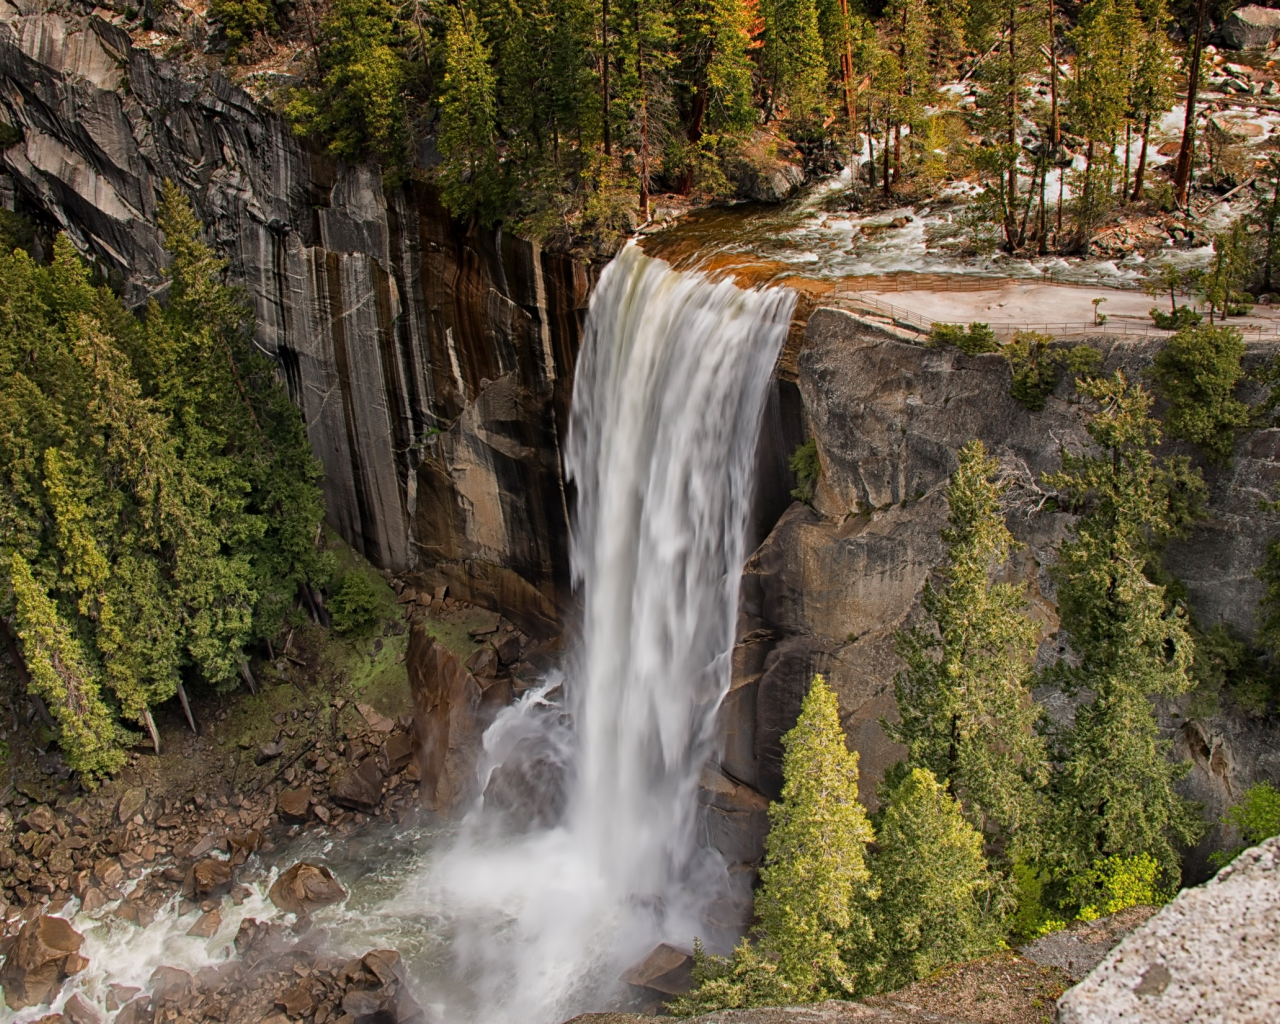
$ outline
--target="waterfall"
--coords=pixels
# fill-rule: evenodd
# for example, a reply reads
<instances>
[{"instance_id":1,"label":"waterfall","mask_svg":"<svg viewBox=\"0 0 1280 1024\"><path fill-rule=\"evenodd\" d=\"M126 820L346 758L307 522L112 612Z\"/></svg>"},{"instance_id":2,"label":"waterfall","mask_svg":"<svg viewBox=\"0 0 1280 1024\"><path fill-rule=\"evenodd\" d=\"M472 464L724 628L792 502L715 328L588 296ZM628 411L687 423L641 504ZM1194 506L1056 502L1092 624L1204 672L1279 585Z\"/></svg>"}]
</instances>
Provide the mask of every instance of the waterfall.
<instances>
[{"instance_id":1,"label":"waterfall","mask_svg":"<svg viewBox=\"0 0 1280 1024\"><path fill-rule=\"evenodd\" d=\"M591 304L574 386L565 467L578 492L571 561L583 604L582 639L565 670L562 704L550 699L558 679L504 711L485 736L484 781L519 749L560 771L565 789L558 819L515 834L485 826L483 807L472 815L452 849L434 859L409 903L449 920L456 985L434 1005L444 1021L471 1020L485 1024L552 1024L585 1009L600 1008L617 989L619 972L663 939L685 945L706 932L703 913L728 882L723 860L696 843L697 779L712 749L714 713L727 690L756 442L772 369L787 333L795 298L789 289L749 290L696 273L678 273L631 244L603 273Z\"/></svg>"}]
</instances>

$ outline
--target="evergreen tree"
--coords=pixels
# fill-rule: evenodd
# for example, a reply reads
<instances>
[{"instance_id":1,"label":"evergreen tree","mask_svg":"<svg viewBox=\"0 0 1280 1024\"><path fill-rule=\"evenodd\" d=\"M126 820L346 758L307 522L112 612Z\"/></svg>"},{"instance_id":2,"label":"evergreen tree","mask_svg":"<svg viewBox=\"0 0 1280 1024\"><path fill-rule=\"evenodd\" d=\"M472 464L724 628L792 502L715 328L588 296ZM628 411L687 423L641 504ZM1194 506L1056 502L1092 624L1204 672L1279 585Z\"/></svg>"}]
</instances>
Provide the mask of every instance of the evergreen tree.
<instances>
[{"instance_id":1,"label":"evergreen tree","mask_svg":"<svg viewBox=\"0 0 1280 1024\"><path fill-rule=\"evenodd\" d=\"M972 822L992 836L1034 848L1038 812L1036 790L1048 779L1044 742L1034 731L1042 711L1031 699L1029 687L1039 628L1025 614L1026 594L1012 584L991 582L991 573L1002 566L1014 544L1001 511L1002 486L992 480L999 467L976 439L959 451L959 465L947 490L951 527L942 534L949 545L949 564L940 571L946 583L938 590L927 584L922 602L930 623L898 635L899 652L908 665L894 682L902 722L885 725L890 737L908 747L907 767L928 769L939 779L947 781Z\"/></svg>"},{"instance_id":2,"label":"evergreen tree","mask_svg":"<svg viewBox=\"0 0 1280 1024\"><path fill-rule=\"evenodd\" d=\"M401 52L404 46L395 8L389 0L334 0L321 22L317 58L320 86L295 90L285 109L297 132L323 137L334 156L350 160L372 155L384 161L390 170L406 157L408 141L405 93L408 83L408 68Z\"/></svg>"},{"instance_id":3,"label":"evergreen tree","mask_svg":"<svg viewBox=\"0 0 1280 1024\"><path fill-rule=\"evenodd\" d=\"M856 980L840 958L841 935L856 926L850 907L868 877L863 851L874 835L857 796L858 754L848 750L840 723L836 697L820 675L815 677L794 728L783 737L783 800L770 806L770 827L756 908L762 934L761 947L777 959L781 976L812 999L854 990Z\"/></svg>"},{"instance_id":4,"label":"evergreen tree","mask_svg":"<svg viewBox=\"0 0 1280 1024\"><path fill-rule=\"evenodd\" d=\"M1167 34L1169 17L1164 0L1144 0L1142 5L1143 33L1131 87L1130 100L1135 119L1140 125L1140 151L1131 198L1134 202L1141 201L1147 163L1151 123L1172 109L1176 96L1175 84L1177 71Z\"/></svg>"},{"instance_id":5,"label":"evergreen tree","mask_svg":"<svg viewBox=\"0 0 1280 1024\"><path fill-rule=\"evenodd\" d=\"M796 120L805 120L824 106L827 71L815 0L760 0L758 10L763 22L761 57L761 72L766 91L766 120L781 114Z\"/></svg>"},{"instance_id":6,"label":"evergreen tree","mask_svg":"<svg viewBox=\"0 0 1280 1024\"><path fill-rule=\"evenodd\" d=\"M1201 446L1214 461L1224 463L1229 460L1235 445L1237 431L1248 427L1251 418L1249 407L1233 395L1244 374L1240 363L1245 351L1240 331L1230 328L1207 326L1188 326L1177 332L1156 356L1153 375L1171 404L1163 421L1169 436L1184 438Z\"/></svg>"},{"instance_id":7,"label":"evergreen tree","mask_svg":"<svg viewBox=\"0 0 1280 1024\"><path fill-rule=\"evenodd\" d=\"M860 969L859 993L892 990L919 980L946 964L973 959L1003 947L1002 922L1010 907L998 879L989 872L983 853L982 835L965 820L958 803L926 768L914 768L887 794L888 800L877 827L877 840L868 857L876 897L863 899L861 906L871 928L853 936L856 940L845 958Z\"/></svg>"},{"instance_id":8,"label":"evergreen tree","mask_svg":"<svg viewBox=\"0 0 1280 1024\"><path fill-rule=\"evenodd\" d=\"M245 644L278 631L299 587L328 577L328 565L314 543L323 508L316 483L318 473L297 412L275 381L272 364L251 352L249 312L221 281L224 266L199 238L199 225L179 193L167 187L160 219L172 257L169 304L151 306L140 322L106 288L95 288L66 237L56 240L52 265L40 268L20 251L0 260L0 475L0 543L11 588L0 613L13 616L35 689L55 708L68 761L89 781L119 764L117 717L146 726L159 746L150 708L172 697L187 678L229 687L243 668Z\"/></svg>"},{"instance_id":9,"label":"evergreen tree","mask_svg":"<svg viewBox=\"0 0 1280 1024\"><path fill-rule=\"evenodd\" d=\"M443 200L453 214L463 218L477 217L486 222L496 220L502 213L505 203L495 144L496 85L489 63L489 53L476 17L468 6L460 9L448 7L445 14L444 69L440 113L439 144L444 160L439 169Z\"/></svg>"},{"instance_id":10,"label":"evergreen tree","mask_svg":"<svg viewBox=\"0 0 1280 1024\"><path fill-rule=\"evenodd\" d=\"M840 953L866 925L853 910L862 903L868 876L863 851L874 835L857 795L858 755L848 750L840 723L836 697L820 675L815 677L795 725L783 738L783 800L771 804L765 863L756 900L759 942L755 949L744 939L730 959L700 956L695 971L696 988L669 1008L682 1017L728 1007L806 1002L853 993L858 982Z\"/></svg>"},{"instance_id":11,"label":"evergreen tree","mask_svg":"<svg viewBox=\"0 0 1280 1024\"><path fill-rule=\"evenodd\" d=\"M1076 658L1060 661L1046 673L1046 680L1084 698L1071 724L1054 737L1052 858L1061 878L1083 880L1096 860L1113 855L1126 858L1148 853L1175 879L1179 868L1176 845L1193 842L1202 828L1191 807L1173 788L1184 768L1168 759L1169 743L1160 739L1153 700L1186 692L1194 650L1184 615L1166 600L1165 587L1157 583L1159 544L1186 527L1203 495L1203 484L1182 458L1158 461L1151 451L1161 438L1158 424L1149 417L1150 395L1118 371L1112 378L1080 381L1079 390L1097 405L1087 429L1097 450L1083 454L1063 453L1063 471L1045 479L1079 516L1052 572L1058 587L1060 621Z\"/></svg>"}]
</instances>

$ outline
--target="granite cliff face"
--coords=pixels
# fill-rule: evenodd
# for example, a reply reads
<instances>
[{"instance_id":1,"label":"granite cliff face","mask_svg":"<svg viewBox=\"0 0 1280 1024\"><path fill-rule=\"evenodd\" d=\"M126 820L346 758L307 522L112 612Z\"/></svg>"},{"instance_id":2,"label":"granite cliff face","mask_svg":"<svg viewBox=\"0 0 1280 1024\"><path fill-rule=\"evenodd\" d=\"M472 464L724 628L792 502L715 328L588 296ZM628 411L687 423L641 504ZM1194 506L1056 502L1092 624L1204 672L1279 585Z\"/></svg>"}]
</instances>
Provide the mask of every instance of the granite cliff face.
<instances>
[{"instance_id":1,"label":"granite cliff face","mask_svg":"<svg viewBox=\"0 0 1280 1024\"><path fill-rule=\"evenodd\" d=\"M793 724L813 673L823 672L840 697L842 722L861 759L863 800L875 807L875 786L902 752L885 737L879 721L896 713L892 681L901 664L894 652L894 632L919 620L921 588L946 555L939 533L948 516L944 490L960 446L977 436L999 457L1011 486L1008 525L1023 545L1008 565L1009 578L1027 586L1033 613L1043 624L1040 660L1059 655L1055 595L1047 569L1070 518L1042 508L1041 476L1060 467L1060 445L1077 450L1087 442L1084 415L1065 382L1042 413L1029 412L1009 397L1009 363L999 355L966 356L958 350L908 344L845 312L821 308L810 316L795 368L807 431L816 440L823 473L812 506L792 504L746 565L731 691L722 710L722 768L730 776L775 799L781 790L781 735ZM1170 547L1165 563L1188 585L1190 606L1203 625L1223 621L1245 636L1252 636L1261 584L1252 575L1276 526L1258 507L1280 479L1280 430L1267 429L1242 436L1229 471L1203 466L1211 495L1209 516L1186 540ZM1213 821L1253 782L1280 777L1273 724L1226 703L1212 716L1190 719L1184 704L1160 709L1176 755L1193 761L1183 787ZM1106 371L1122 368L1134 379L1149 367L1155 346L1100 339ZM1204 871L1204 856L1224 841L1216 828L1189 859L1192 879ZM1052 715L1071 714L1070 704L1058 693L1039 695ZM1254 361L1271 350L1256 349L1248 357Z\"/></svg>"},{"instance_id":2,"label":"granite cliff face","mask_svg":"<svg viewBox=\"0 0 1280 1024\"><path fill-rule=\"evenodd\" d=\"M450 583L461 597L506 610L534 632L554 632L567 599L567 511L559 465L559 435L594 268L540 251L537 244L453 222L426 185L385 187L377 167L339 164L294 136L285 123L200 59L168 60L136 42L102 10L0 0L0 117L22 135L0 154L8 196L62 229L137 302L164 291L164 255L155 217L162 182L169 178L191 197L212 241L229 258L231 279L244 287L258 317L257 344L277 359L324 468L329 520L374 563L398 572L420 568L429 584Z\"/></svg>"}]
</instances>

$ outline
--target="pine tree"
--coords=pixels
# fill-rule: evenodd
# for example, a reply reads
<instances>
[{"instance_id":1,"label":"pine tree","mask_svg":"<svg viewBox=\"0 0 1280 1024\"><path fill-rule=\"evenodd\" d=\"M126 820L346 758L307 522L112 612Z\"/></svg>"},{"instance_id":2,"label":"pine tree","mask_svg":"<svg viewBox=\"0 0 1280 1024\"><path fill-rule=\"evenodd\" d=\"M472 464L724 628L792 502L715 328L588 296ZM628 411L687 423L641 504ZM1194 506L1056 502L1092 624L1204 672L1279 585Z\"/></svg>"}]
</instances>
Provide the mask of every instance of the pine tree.
<instances>
[{"instance_id":1,"label":"pine tree","mask_svg":"<svg viewBox=\"0 0 1280 1024\"><path fill-rule=\"evenodd\" d=\"M761 948L778 959L779 973L799 991L813 998L853 991L856 981L840 957L841 935L857 925L851 914L851 904L868 877L863 851L874 835L857 796L858 754L848 750L840 723L836 697L820 675L815 677L794 728L783 737L783 800L770 806L770 827L756 908L762 934Z\"/></svg>"},{"instance_id":2,"label":"pine tree","mask_svg":"<svg viewBox=\"0 0 1280 1024\"><path fill-rule=\"evenodd\" d=\"M1002 566L1014 545L1001 509L1002 485L993 481L999 465L976 439L959 451L959 465L947 490L951 527L942 534L949 545L949 564L940 571L946 583L938 590L927 584L922 602L930 623L898 635L899 652L908 665L894 681L901 723L884 723L891 738L907 746L909 768L924 767L949 784L971 821L991 836L1034 848L1039 812L1036 791L1048 779L1044 743L1034 730L1042 712L1029 696L1039 629L1025 613L1026 595L1012 584L991 582L990 575Z\"/></svg>"},{"instance_id":3,"label":"pine tree","mask_svg":"<svg viewBox=\"0 0 1280 1024\"><path fill-rule=\"evenodd\" d=\"M1158 462L1152 451L1161 438L1158 424L1149 417L1151 396L1118 371L1112 378L1084 380L1077 387L1097 406L1088 427L1096 451L1079 455L1064 451L1062 471L1045 479L1079 516L1052 572L1058 587L1060 622L1076 657L1056 663L1044 679L1084 698L1071 725L1054 736L1053 759L1057 765L1051 791L1053 860L1061 878L1084 879L1095 860L1115 854L1124 858L1150 853L1171 877L1178 877L1176 845L1194 842L1202 827L1189 804L1173 788L1185 768L1168 759L1169 743L1160 739L1153 701L1187 691L1194 649L1184 616L1166 600L1165 587L1149 578L1159 573L1158 544L1185 528L1202 497L1204 486L1182 458Z\"/></svg>"},{"instance_id":4,"label":"pine tree","mask_svg":"<svg viewBox=\"0 0 1280 1024\"><path fill-rule=\"evenodd\" d=\"M758 10L763 22L761 72L766 90L766 120L782 113L795 120L804 120L824 107L827 71L815 0L760 0Z\"/></svg>"},{"instance_id":5,"label":"pine tree","mask_svg":"<svg viewBox=\"0 0 1280 1024\"><path fill-rule=\"evenodd\" d=\"M795 725L783 738L783 800L771 804L765 863L756 900L759 944L754 948L744 939L730 959L699 955L695 972L696 989L668 1008L684 1017L723 1008L813 1001L852 993L859 982L840 953L867 925L853 910L862 904L868 876L863 850L873 839L873 830L857 797L858 754L849 751L840 725L837 698L820 675L815 677Z\"/></svg>"},{"instance_id":6,"label":"pine tree","mask_svg":"<svg viewBox=\"0 0 1280 1024\"><path fill-rule=\"evenodd\" d=\"M1177 332L1157 355L1154 366L1154 376L1170 404L1163 421L1170 436L1183 438L1201 446L1214 462L1227 463L1234 449L1238 430L1248 427L1251 417L1249 407L1234 395L1244 375L1240 362L1246 350L1240 332L1231 328L1207 326L1188 326Z\"/></svg>"},{"instance_id":7,"label":"pine tree","mask_svg":"<svg viewBox=\"0 0 1280 1024\"><path fill-rule=\"evenodd\" d=\"M1167 35L1168 13L1164 0L1144 0L1142 6L1143 36L1131 87L1130 100L1135 119L1140 125L1140 152L1131 198L1134 202L1141 201L1147 163L1151 122L1171 110L1176 98L1175 86L1177 71Z\"/></svg>"},{"instance_id":8,"label":"pine tree","mask_svg":"<svg viewBox=\"0 0 1280 1024\"><path fill-rule=\"evenodd\" d=\"M444 202L453 214L464 219L474 217L489 223L498 218L506 205L495 148L496 84L489 63L490 55L474 12L466 5L460 9L451 7L446 10L446 32L444 46L444 71L440 110L439 145L444 158L438 173Z\"/></svg>"},{"instance_id":9,"label":"pine tree","mask_svg":"<svg viewBox=\"0 0 1280 1024\"><path fill-rule=\"evenodd\" d=\"M119 747L111 714L101 697L100 688L70 627L64 622L45 588L35 580L30 567L20 554L11 555L9 574L16 604L17 631L33 689L46 702L60 726L61 742L68 764L88 785L115 772L124 764L124 753Z\"/></svg>"},{"instance_id":10,"label":"pine tree","mask_svg":"<svg viewBox=\"0 0 1280 1024\"><path fill-rule=\"evenodd\" d=\"M860 969L859 994L895 989L922 979L946 964L973 959L1003 947L1002 922L1011 907L998 878L990 873L983 855L981 834L966 821L958 803L927 769L915 768L889 792L886 807L879 819L876 843L868 857L876 897L862 899L861 907L871 927L860 934L845 958Z\"/></svg>"}]
</instances>

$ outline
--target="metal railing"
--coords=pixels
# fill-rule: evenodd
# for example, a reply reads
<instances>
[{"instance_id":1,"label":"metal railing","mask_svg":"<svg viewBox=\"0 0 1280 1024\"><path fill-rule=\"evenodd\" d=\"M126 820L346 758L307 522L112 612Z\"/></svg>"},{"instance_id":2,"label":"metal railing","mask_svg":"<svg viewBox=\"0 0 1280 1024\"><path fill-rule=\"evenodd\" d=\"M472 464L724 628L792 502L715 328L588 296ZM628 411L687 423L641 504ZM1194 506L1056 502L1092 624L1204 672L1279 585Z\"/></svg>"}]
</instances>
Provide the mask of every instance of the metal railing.
<instances>
[{"instance_id":1,"label":"metal railing","mask_svg":"<svg viewBox=\"0 0 1280 1024\"><path fill-rule=\"evenodd\" d=\"M988 325L998 338L1009 338L1020 332L1034 332L1057 337L1091 335L1106 335L1141 338L1168 338L1173 332L1148 322L1115 316L1102 323L1086 322L1050 323L989 323ZM836 292L827 297L827 301L843 306L855 307L888 320L894 325L924 336L931 334L935 326L946 321L934 321L909 310L873 297L847 292ZM1280 338L1280 321L1270 325L1234 325L1228 320L1226 325L1238 330L1247 338L1260 341Z\"/></svg>"}]
</instances>

